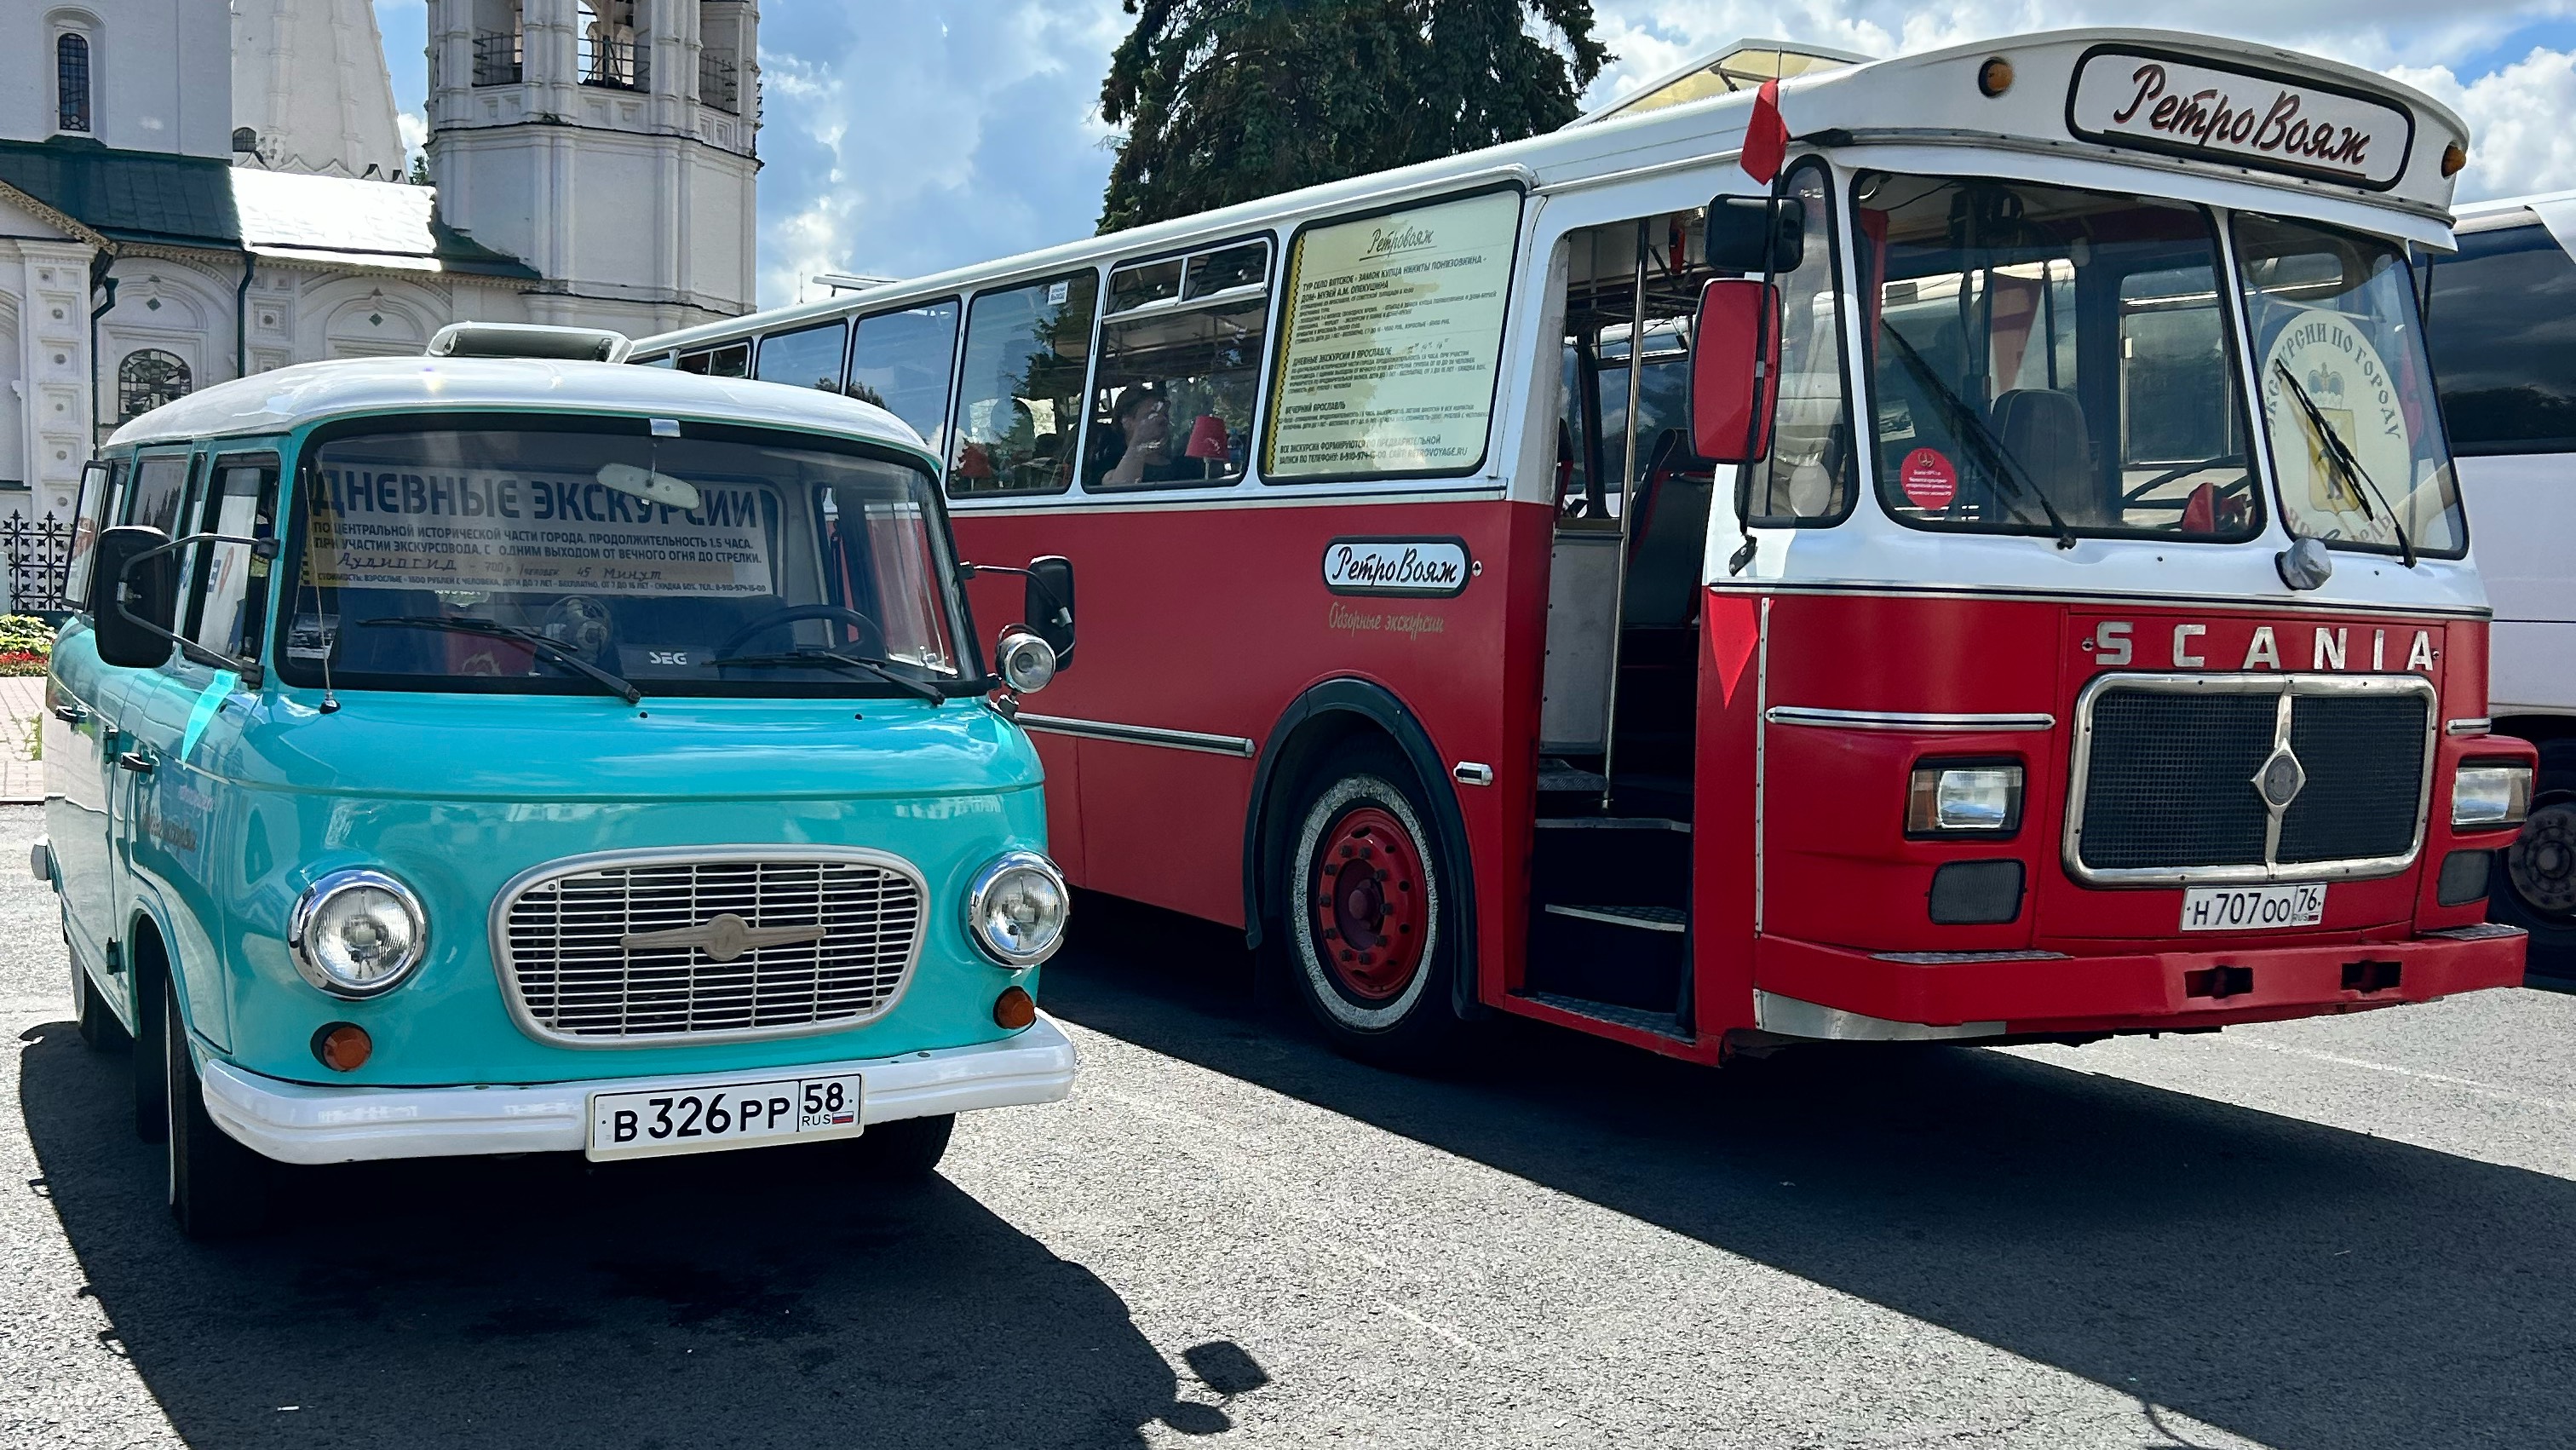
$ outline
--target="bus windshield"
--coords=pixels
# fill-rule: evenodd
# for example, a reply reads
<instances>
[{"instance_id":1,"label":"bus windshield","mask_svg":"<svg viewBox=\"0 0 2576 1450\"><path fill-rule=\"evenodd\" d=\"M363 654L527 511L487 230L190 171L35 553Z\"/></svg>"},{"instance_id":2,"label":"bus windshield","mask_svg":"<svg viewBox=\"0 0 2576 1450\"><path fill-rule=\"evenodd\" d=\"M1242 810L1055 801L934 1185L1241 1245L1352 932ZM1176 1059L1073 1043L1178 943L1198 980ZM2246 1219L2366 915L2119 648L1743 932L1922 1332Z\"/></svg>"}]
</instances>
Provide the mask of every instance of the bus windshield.
<instances>
[{"instance_id":1,"label":"bus windshield","mask_svg":"<svg viewBox=\"0 0 2576 1450\"><path fill-rule=\"evenodd\" d=\"M2262 529L2262 503L2248 455L2246 410L2222 315L2217 234L2210 213L2193 205L2015 182L1861 173L1853 193L1881 499L1898 521L1924 528L2059 535L2139 535L2213 541L2249 540Z\"/></svg>"},{"instance_id":2,"label":"bus windshield","mask_svg":"<svg viewBox=\"0 0 2576 1450\"><path fill-rule=\"evenodd\" d=\"M835 443L691 425L685 437L639 418L485 428L419 428L339 435L320 444L301 471L281 676L295 685L419 690L701 695L892 694L931 698L974 685L944 515L925 469Z\"/></svg>"},{"instance_id":3,"label":"bus windshield","mask_svg":"<svg viewBox=\"0 0 2576 1450\"><path fill-rule=\"evenodd\" d=\"M2407 262L2391 243L2302 222L2240 214L2234 224L2266 427L2288 532L2339 547L2457 556L2465 547L2462 515Z\"/></svg>"}]
</instances>

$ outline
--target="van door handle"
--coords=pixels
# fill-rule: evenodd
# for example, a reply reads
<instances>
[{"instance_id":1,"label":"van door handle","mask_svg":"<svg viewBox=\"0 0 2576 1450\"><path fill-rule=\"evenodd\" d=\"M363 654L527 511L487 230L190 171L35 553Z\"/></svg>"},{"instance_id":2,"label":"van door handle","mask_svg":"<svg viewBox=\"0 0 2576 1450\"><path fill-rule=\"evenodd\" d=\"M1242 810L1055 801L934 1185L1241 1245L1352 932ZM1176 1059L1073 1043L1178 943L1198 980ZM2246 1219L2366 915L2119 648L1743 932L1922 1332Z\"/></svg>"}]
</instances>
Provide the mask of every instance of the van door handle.
<instances>
[{"instance_id":1,"label":"van door handle","mask_svg":"<svg viewBox=\"0 0 2576 1450\"><path fill-rule=\"evenodd\" d=\"M88 720L89 712L77 704L61 703L52 707L52 712L56 718L66 723L76 725Z\"/></svg>"},{"instance_id":2,"label":"van door handle","mask_svg":"<svg viewBox=\"0 0 2576 1450\"><path fill-rule=\"evenodd\" d=\"M138 752L128 752L118 755L118 766L127 771L139 774L152 774L157 763L150 757Z\"/></svg>"}]
</instances>

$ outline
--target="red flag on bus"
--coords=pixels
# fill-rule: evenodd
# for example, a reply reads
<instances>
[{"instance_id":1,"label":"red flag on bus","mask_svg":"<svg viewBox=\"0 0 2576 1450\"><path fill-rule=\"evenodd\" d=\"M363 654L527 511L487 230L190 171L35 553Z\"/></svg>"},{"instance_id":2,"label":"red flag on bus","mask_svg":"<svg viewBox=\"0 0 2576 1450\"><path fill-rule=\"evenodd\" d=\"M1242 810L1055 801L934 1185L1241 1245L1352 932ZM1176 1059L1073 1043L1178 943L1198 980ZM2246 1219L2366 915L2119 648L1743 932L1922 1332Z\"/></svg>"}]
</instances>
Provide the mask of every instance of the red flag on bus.
<instances>
[{"instance_id":1,"label":"red flag on bus","mask_svg":"<svg viewBox=\"0 0 2576 1450\"><path fill-rule=\"evenodd\" d=\"M1789 133L1778 107L1778 80L1764 81L1758 91L1742 144L1739 163L1755 181L1769 185L1778 173L1784 159Z\"/></svg>"}]
</instances>

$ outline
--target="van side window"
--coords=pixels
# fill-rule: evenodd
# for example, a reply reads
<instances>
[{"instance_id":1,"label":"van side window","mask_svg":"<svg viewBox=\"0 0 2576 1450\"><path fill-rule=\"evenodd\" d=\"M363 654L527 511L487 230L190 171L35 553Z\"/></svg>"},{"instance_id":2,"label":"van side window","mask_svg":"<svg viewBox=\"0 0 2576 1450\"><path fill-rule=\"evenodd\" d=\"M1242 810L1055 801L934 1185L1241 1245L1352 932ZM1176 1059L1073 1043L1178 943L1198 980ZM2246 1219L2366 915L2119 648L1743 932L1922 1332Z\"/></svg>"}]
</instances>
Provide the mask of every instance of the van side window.
<instances>
[{"instance_id":1,"label":"van side window","mask_svg":"<svg viewBox=\"0 0 2576 1450\"><path fill-rule=\"evenodd\" d=\"M1245 471L1269 309L1267 239L1116 269L1110 276L1110 311L1102 326L1085 467L1087 487L1095 489L1196 486L1236 481Z\"/></svg>"},{"instance_id":2,"label":"van side window","mask_svg":"<svg viewBox=\"0 0 2576 1450\"><path fill-rule=\"evenodd\" d=\"M73 523L73 533L67 553L61 598L71 608L87 612L96 540L104 525L108 505L121 474L121 464L113 466L105 460L95 460L85 465Z\"/></svg>"},{"instance_id":3,"label":"van side window","mask_svg":"<svg viewBox=\"0 0 2576 1450\"><path fill-rule=\"evenodd\" d=\"M2576 263L2543 226L2528 224L2460 232L2458 254L2432 260L2427 338L2452 447L2458 455L2576 452Z\"/></svg>"},{"instance_id":4,"label":"van side window","mask_svg":"<svg viewBox=\"0 0 2576 1450\"><path fill-rule=\"evenodd\" d=\"M756 375L757 379L836 392L841 390L847 323L837 321L768 336L760 341Z\"/></svg>"},{"instance_id":5,"label":"van side window","mask_svg":"<svg viewBox=\"0 0 2576 1450\"><path fill-rule=\"evenodd\" d=\"M150 526L170 535L177 522L190 474L190 456L183 452L143 458L137 463L123 518L124 523Z\"/></svg>"},{"instance_id":6,"label":"van side window","mask_svg":"<svg viewBox=\"0 0 2576 1450\"><path fill-rule=\"evenodd\" d=\"M949 298L898 311L880 313L861 318L856 325L850 360L848 391L850 396L886 409L916 431L943 457L947 450L946 418L959 313L959 299Z\"/></svg>"},{"instance_id":7,"label":"van side window","mask_svg":"<svg viewBox=\"0 0 2576 1450\"><path fill-rule=\"evenodd\" d=\"M1064 492L1071 484L1098 283L1097 273L1086 271L976 295L968 313L961 390L949 462L948 488L951 496Z\"/></svg>"},{"instance_id":8,"label":"van side window","mask_svg":"<svg viewBox=\"0 0 2576 1450\"><path fill-rule=\"evenodd\" d=\"M203 647L247 659L258 658L260 619L265 613L270 561L254 557L251 545L226 542L201 545L195 554L192 585L183 596L187 636ZM269 538L274 536L278 471L277 459L263 455L226 457L218 461L200 529L232 537Z\"/></svg>"}]
</instances>

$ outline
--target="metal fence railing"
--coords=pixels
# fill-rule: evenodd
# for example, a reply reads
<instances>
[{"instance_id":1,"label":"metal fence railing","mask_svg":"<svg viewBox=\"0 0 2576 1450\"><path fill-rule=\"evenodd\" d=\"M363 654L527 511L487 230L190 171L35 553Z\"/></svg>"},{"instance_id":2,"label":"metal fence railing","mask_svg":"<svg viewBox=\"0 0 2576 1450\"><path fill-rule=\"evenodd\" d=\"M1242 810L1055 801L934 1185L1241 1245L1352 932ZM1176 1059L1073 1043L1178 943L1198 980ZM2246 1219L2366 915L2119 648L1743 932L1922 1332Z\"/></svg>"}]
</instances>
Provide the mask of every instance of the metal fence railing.
<instances>
[{"instance_id":1,"label":"metal fence railing","mask_svg":"<svg viewBox=\"0 0 2576 1450\"><path fill-rule=\"evenodd\" d=\"M69 559L72 534L70 525L50 513L37 520L16 513L0 517L0 550L5 552L11 612L34 613L63 609L63 579Z\"/></svg>"},{"instance_id":2,"label":"metal fence railing","mask_svg":"<svg viewBox=\"0 0 2576 1450\"><path fill-rule=\"evenodd\" d=\"M473 84L479 86L516 84L523 78L522 37L513 32L482 32L473 37Z\"/></svg>"}]
</instances>

